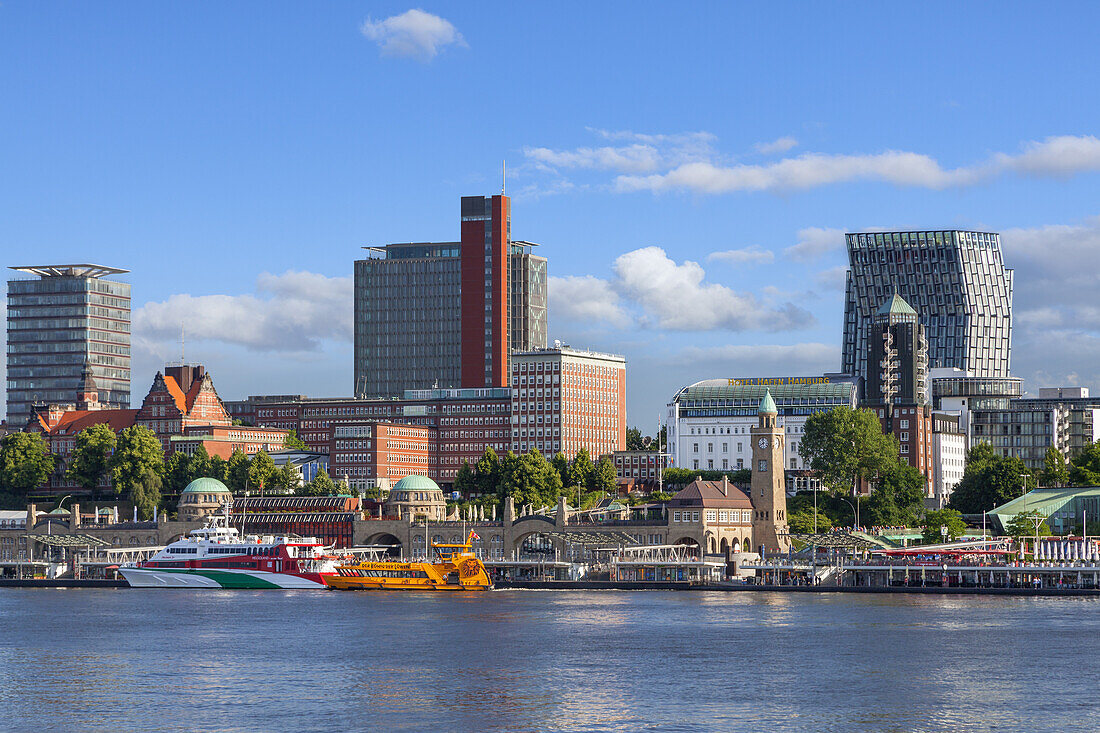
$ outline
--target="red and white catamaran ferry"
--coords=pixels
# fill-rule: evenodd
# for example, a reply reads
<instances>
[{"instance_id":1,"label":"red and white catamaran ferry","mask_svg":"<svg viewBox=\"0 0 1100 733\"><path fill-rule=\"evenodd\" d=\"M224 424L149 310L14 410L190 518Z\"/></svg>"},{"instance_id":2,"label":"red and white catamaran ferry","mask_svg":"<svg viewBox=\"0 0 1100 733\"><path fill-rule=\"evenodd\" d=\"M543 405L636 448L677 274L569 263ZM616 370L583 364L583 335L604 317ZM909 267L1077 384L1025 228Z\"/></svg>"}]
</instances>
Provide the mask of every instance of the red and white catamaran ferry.
<instances>
[{"instance_id":1,"label":"red and white catamaran ferry","mask_svg":"<svg viewBox=\"0 0 1100 733\"><path fill-rule=\"evenodd\" d=\"M237 529L229 526L225 517L215 516L205 527L190 532L188 536L166 546L145 562L121 564L119 571L132 587L153 588L294 589L324 589L323 575L334 575L337 559L326 552L327 548L315 539L291 536L240 536Z\"/></svg>"}]
</instances>

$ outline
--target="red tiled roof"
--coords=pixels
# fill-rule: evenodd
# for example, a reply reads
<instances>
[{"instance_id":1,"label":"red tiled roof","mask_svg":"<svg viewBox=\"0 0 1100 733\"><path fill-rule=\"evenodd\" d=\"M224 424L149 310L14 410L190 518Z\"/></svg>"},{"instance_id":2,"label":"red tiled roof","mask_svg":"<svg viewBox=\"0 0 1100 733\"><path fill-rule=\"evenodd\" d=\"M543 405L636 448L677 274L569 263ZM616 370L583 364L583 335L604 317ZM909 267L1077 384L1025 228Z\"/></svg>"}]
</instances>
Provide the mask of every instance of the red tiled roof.
<instances>
[{"instance_id":1,"label":"red tiled roof","mask_svg":"<svg viewBox=\"0 0 1100 733\"><path fill-rule=\"evenodd\" d=\"M726 493L723 493L723 481L706 481L697 479L673 496L669 503L670 507L694 506L729 508L742 508L749 509L753 508L751 500L745 492L732 483L725 485Z\"/></svg>"},{"instance_id":2,"label":"red tiled roof","mask_svg":"<svg viewBox=\"0 0 1100 733\"><path fill-rule=\"evenodd\" d=\"M190 387L185 397L186 403L187 413L190 413L194 406L196 398L201 390L204 380L202 379L196 379Z\"/></svg>"},{"instance_id":3,"label":"red tiled roof","mask_svg":"<svg viewBox=\"0 0 1100 733\"><path fill-rule=\"evenodd\" d=\"M109 409L107 410L75 410L64 413L57 424L52 430L46 431L50 435L75 435L87 428L97 424L106 424L116 433L133 425L138 411L134 409Z\"/></svg>"},{"instance_id":4,"label":"red tiled roof","mask_svg":"<svg viewBox=\"0 0 1100 733\"><path fill-rule=\"evenodd\" d=\"M170 395L173 399L180 412L186 415L188 411L187 399L174 377L164 375L163 380Z\"/></svg>"}]
</instances>

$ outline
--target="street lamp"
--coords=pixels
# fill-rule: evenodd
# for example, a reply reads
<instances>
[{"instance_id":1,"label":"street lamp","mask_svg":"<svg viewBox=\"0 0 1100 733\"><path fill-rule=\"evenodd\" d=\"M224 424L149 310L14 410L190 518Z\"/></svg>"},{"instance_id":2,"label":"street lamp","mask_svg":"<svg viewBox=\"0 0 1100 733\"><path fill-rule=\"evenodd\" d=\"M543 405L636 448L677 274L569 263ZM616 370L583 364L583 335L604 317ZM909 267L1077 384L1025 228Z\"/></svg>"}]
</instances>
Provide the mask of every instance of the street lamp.
<instances>
[{"instance_id":1,"label":"street lamp","mask_svg":"<svg viewBox=\"0 0 1100 733\"><path fill-rule=\"evenodd\" d=\"M852 529L855 530L857 526L856 521L856 511L855 507L852 502L847 499L843 497L836 497L845 502L845 503L849 505L853 512L853 524Z\"/></svg>"}]
</instances>

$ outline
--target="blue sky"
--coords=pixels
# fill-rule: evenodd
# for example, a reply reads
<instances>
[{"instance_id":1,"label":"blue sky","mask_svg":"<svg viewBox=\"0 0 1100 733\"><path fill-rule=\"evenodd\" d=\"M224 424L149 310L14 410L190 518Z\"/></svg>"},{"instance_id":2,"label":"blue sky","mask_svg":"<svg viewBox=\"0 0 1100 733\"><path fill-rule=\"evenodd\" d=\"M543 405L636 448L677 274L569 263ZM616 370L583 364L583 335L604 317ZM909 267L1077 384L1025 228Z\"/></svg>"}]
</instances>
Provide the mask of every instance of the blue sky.
<instances>
[{"instance_id":1,"label":"blue sky","mask_svg":"<svg viewBox=\"0 0 1100 733\"><path fill-rule=\"evenodd\" d=\"M224 399L259 393L350 394L351 274L361 244L458 238L458 197L499 192L501 160L507 160L515 237L540 242L551 263L551 339L628 356L628 420L648 427L676 388L709 377L814 374L839 368L843 231L877 228L978 228L1002 232L1007 263L1016 268L1014 371L1030 390L1049 383L1100 386L1100 269L1100 157L1096 30L1100 6L1087 4L869 3L758 5L723 3L153 3L67 4L4 1L0 11L0 242L7 264L88 261L130 268L134 299L134 393L139 400L162 362L179 357L178 323L188 319L187 358L206 362Z\"/></svg>"}]
</instances>

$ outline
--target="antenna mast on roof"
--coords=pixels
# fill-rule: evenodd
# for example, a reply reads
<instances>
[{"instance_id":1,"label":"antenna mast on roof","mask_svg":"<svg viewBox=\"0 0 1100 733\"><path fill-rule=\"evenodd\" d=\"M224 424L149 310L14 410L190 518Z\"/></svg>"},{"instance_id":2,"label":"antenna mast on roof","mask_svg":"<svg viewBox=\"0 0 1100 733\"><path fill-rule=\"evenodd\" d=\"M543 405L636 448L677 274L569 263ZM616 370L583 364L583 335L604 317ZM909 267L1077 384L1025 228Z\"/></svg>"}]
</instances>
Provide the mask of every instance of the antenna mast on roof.
<instances>
[{"instance_id":1,"label":"antenna mast on roof","mask_svg":"<svg viewBox=\"0 0 1100 733\"><path fill-rule=\"evenodd\" d=\"M502 160L502 196L505 195L506 185L506 160Z\"/></svg>"},{"instance_id":2,"label":"antenna mast on roof","mask_svg":"<svg viewBox=\"0 0 1100 733\"><path fill-rule=\"evenodd\" d=\"M185 325L183 321L181 321L181 366L186 365L185 354Z\"/></svg>"}]
</instances>

